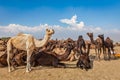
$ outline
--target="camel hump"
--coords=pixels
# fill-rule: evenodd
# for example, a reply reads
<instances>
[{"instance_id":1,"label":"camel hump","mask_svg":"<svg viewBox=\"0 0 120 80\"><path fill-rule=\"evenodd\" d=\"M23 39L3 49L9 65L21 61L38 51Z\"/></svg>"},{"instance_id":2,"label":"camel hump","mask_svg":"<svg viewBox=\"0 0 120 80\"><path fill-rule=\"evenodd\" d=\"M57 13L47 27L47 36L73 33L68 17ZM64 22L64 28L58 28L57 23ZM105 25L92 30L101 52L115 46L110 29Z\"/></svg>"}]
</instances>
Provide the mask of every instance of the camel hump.
<instances>
[{"instance_id":1,"label":"camel hump","mask_svg":"<svg viewBox=\"0 0 120 80\"><path fill-rule=\"evenodd\" d=\"M102 40L98 37L97 36L96 40L98 43L102 43Z\"/></svg>"},{"instance_id":2,"label":"camel hump","mask_svg":"<svg viewBox=\"0 0 120 80\"><path fill-rule=\"evenodd\" d=\"M23 34L23 32L21 32L16 35L19 36Z\"/></svg>"}]
</instances>

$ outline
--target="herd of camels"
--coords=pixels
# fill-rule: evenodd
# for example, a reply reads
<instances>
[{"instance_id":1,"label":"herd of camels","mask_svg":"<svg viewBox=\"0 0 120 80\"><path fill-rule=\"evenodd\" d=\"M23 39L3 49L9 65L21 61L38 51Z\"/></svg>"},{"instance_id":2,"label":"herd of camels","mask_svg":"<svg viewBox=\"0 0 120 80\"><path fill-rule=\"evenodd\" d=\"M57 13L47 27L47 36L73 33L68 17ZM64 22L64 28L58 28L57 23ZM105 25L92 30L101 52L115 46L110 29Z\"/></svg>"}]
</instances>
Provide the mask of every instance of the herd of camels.
<instances>
[{"instance_id":1,"label":"herd of camels","mask_svg":"<svg viewBox=\"0 0 120 80\"><path fill-rule=\"evenodd\" d=\"M60 61L65 60L72 59L70 60L76 59L78 60L76 64L76 66L81 68L81 69L85 68L86 70L91 67L90 65L90 61L89 54L91 45L94 45L95 47L96 58L99 60L101 59L100 56L103 50L104 58L105 59L111 60L111 54L112 52L114 57L115 57L114 53L114 49L113 42L108 36L105 40L103 33L102 35L98 35L98 38L96 39L94 39L93 33L87 33L88 37L90 38L90 42L88 43L86 43L81 34L80 36L79 36L77 41L75 41L70 38L63 42L56 40L50 40L51 36L56 32L52 29L46 29L46 32L44 37L42 40L38 40L33 37L32 35L28 34L19 33L19 34L15 36L10 38L7 42L7 48L6 52L7 54L0 57L0 61L1 63L1 58L7 58L6 60L8 68L8 72L11 72L15 67L15 63L19 63L18 64L22 63L26 64L26 68L26 72L30 72L31 70L31 66L42 65L52 65L55 67L65 67L65 64L61 63L60 62ZM58 47L61 49L65 49L65 53L64 54L57 54L54 50L55 46L57 49ZM17 54L17 55L21 55L20 56L19 58L17 57L19 56L15 57L16 52L14 49L15 47L18 51L21 50L24 52ZM19 59L21 59L20 58L22 54L22 58L21 61L17 59ZM71 54L72 50L75 53ZM41 63L41 62L45 62L46 63ZM40 48L43 47L45 48ZM59 53L59 51L57 52ZM4 63L3 61L2 63ZM61 45L58 45L59 44ZM26 60L26 63L25 62Z\"/></svg>"}]
</instances>

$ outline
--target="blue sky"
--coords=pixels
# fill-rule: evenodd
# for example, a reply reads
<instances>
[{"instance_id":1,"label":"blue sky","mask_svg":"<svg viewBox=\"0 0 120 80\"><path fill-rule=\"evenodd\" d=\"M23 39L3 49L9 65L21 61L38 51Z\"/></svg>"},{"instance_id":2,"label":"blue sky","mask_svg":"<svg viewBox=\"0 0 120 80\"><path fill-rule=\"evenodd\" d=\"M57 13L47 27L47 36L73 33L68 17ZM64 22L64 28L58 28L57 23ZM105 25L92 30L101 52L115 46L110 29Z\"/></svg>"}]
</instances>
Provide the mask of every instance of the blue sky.
<instances>
[{"instance_id":1,"label":"blue sky","mask_svg":"<svg viewBox=\"0 0 120 80\"><path fill-rule=\"evenodd\" d=\"M106 35L104 36L109 36L113 38L113 40L118 41L120 40L120 38L117 37L117 35L120 35L120 21L120 0L0 0L0 28L3 29L0 33L0 37L5 36L12 36L11 34L16 34L19 32L31 33L32 34L38 37L41 37L39 36L38 35L39 31L35 32L30 31L27 31L30 27L31 29L36 28L42 28L39 26L44 26L46 25L50 27L51 26L58 32L52 37L54 38L60 38L71 37L76 39L78 35L82 34L82 35L88 36L85 35L87 31L93 32L97 35L98 34L104 33ZM66 33L65 34L63 33L59 34L61 32L59 28L57 31L58 25L63 31L64 29ZM74 17L77 17L72 21L75 21L75 23L73 22L71 23L65 22L70 20ZM6 32L11 30L11 32L12 33L8 35ZM75 29L72 32L72 28L78 28L76 32ZM81 22L85 23L83 25L81 24L79 25L80 21ZM69 35L69 31L72 35L70 37ZM14 27L20 27L20 29L16 28ZM69 29L67 28L71 28L71 30L67 30ZM96 29L98 30L100 31L96 31ZM44 31L44 27L43 30L41 31ZM57 35L58 35L60 36L58 37ZM74 36L75 34L76 36L76 37ZM22 30L25 29L27 30ZM57 25L57 29L56 27ZM13 29L13 33L12 31Z\"/></svg>"}]
</instances>

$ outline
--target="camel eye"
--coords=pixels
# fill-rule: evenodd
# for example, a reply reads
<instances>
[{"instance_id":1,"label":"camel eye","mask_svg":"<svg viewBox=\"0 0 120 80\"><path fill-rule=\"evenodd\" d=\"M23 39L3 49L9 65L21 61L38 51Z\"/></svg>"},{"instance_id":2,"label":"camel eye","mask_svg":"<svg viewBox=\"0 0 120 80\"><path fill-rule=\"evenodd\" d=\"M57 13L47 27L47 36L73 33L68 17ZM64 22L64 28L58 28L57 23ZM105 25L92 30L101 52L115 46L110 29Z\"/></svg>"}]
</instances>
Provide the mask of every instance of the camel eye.
<instances>
[{"instance_id":1,"label":"camel eye","mask_svg":"<svg viewBox=\"0 0 120 80\"><path fill-rule=\"evenodd\" d=\"M49 29L47 29L45 30L49 32Z\"/></svg>"}]
</instances>

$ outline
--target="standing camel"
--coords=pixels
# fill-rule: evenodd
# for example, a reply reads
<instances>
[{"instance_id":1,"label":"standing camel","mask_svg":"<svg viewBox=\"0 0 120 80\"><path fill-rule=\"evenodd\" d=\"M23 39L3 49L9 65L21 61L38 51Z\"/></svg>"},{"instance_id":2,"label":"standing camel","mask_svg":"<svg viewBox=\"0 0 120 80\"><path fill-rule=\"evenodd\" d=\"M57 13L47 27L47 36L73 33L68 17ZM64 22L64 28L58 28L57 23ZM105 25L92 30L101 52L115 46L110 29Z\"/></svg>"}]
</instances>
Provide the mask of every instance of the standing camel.
<instances>
[{"instance_id":1,"label":"standing camel","mask_svg":"<svg viewBox=\"0 0 120 80\"><path fill-rule=\"evenodd\" d=\"M97 57L100 61L101 50L102 46L102 42L101 38L98 37L96 40L94 40L93 35L93 33L87 33L87 34L91 41L91 45L92 43L95 47L96 58Z\"/></svg>"},{"instance_id":2,"label":"standing camel","mask_svg":"<svg viewBox=\"0 0 120 80\"><path fill-rule=\"evenodd\" d=\"M35 39L32 35L28 34L22 34L22 33L17 35L17 36L10 38L8 42L7 43L7 59L8 67L8 71L11 72L11 68L13 71L14 67L10 65L10 63L14 55L12 52L13 51L13 47L18 48L16 49L27 51L27 59L26 72L27 72L31 71L30 58L32 54L34 49L37 47L41 47L45 46L50 38L51 38L52 34L54 34L54 30L52 29L46 29L46 33L43 39L44 40L39 40Z\"/></svg>"},{"instance_id":3,"label":"standing camel","mask_svg":"<svg viewBox=\"0 0 120 80\"><path fill-rule=\"evenodd\" d=\"M115 59L114 50L113 42L108 36L105 41L104 39L104 34L101 34L97 36L100 37L102 40L103 46L102 44L103 49L104 59L106 59L106 58L108 55L108 60L112 59L111 58L111 52L112 52ZM106 48L108 51L108 53L107 53L106 52ZM106 53L107 55L107 56L106 57Z\"/></svg>"}]
</instances>

